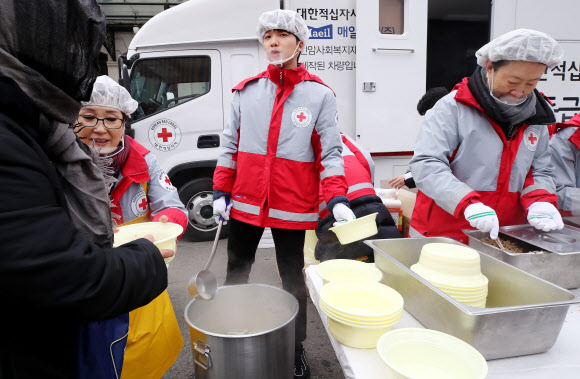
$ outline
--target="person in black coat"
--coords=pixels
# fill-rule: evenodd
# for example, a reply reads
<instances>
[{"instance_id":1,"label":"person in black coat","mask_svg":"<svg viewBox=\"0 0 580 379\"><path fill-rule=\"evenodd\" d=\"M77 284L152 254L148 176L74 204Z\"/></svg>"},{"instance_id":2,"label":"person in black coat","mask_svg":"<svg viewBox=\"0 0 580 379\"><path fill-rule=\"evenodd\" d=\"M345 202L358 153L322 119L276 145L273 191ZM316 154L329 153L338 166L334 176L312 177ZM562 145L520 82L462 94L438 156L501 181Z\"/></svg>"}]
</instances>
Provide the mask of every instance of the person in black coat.
<instances>
[{"instance_id":1,"label":"person in black coat","mask_svg":"<svg viewBox=\"0 0 580 379\"><path fill-rule=\"evenodd\" d=\"M113 318L146 304L159 295L167 286L167 272L163 257L173 255L171 251L159 251L150 240L140 239L116 249L112 248L113 233L105 178L91 152L77 139L69 125L77 118L81 100L87 99L98 72L96 64L99 51L105 36L105 18L95 0L60 1L2 0L0 7L0 326L0 379L29 379L74 378L80 326L88 322ZM108 377L97 371L90 377Z\"/></svg>"},{"instance_id":2,"label":"person in black coat","mask_svg":"<svg viewBox=\"0 0 580 379\"><path fill-rule=\"evenodd\" d=\"M369 153L350 138L345 135L341 134L345 175L348 187L347 196L350 202L350 208L358 219L376 212L377 234L364 239L401 238L401 234L387 208L376 194L373 187L374 173L374 163ZM318 225L315 232L318 239L315 249L315 258L320 261L324 261L332 259L355 259L370 262L375 261L372 249L361 240L343 245L339 242L337 236L330 229L336 222L335 216L326 210L322 210L319 215Z\"/></svg>"}]
</instances>

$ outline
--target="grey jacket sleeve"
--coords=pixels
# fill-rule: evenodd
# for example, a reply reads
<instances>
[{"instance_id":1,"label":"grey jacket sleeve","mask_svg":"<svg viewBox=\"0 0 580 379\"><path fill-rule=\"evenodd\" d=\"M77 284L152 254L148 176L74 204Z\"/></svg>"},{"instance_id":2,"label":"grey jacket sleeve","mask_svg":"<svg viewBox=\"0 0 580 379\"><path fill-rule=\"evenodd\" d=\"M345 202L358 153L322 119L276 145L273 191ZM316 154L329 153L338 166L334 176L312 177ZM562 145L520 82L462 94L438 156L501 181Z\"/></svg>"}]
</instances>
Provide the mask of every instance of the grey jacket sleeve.
<instances>
[{"instance_id":1,"label":"grey jacket sleeve","mask_svg":"<svg viewBox=\"0 0 580 379\"><path fill-rule=\"evenodd\" d=\"M329 89L326 93L323 105L315 125L315 129L320 137L321 151L321 163L324 168L320 178L322 180L328 177L336 175L344 175L344 162L342 156L342 143L338 123L336 101L333 93Z\"/></svg>"},{"instance_id":2,"label":"grey jacket sleeve","mask_svg":"<svg viewBox=\"0 0 580 379\"><path fill-rule=\"evenodd\" d=\"M187 212L183 204L180 200L176 189L169 180L166 172L162 168L154 154L148 153L145 157L149 170L150 180L148 185L147 194L149 200L151 212L151 216L154 216L162 210L169 208L179 209L187 218Z\"/></svg>"},{"instance_id":3,"label":"grey jacket sleeve","mask_svg":"<svg viewBox=\"0 0 580 379\"><path fill-rule=\"evenodd\" d=\"M449 159L455 150L461 143L461 139L458 127L457 104L453 98L454 92L441 99L431 111L427 113L418 134L415 145L415 152L410 164L412 175L418 189L435 201L438 206L453 215L458 205L464 197L474 190L456 178L451 171Z\"/></svg>"},{"instance_id":4,"label":"grey jacket sleeve","mask_svg":"<svg viewBox=\"0 0 580 379\"><path fill-rule=\"evenodd\" d=\"M534 195L532 191L539 190L543 190L552 194L556 193L555 178L553 170L553 166L551 158L551 154L548 146L549 144L549 132L547 127L543 126L538 126L540 135L537 147L532 162L531 173L533 180L533 185L524 185L521 194L524 207L529 207L529 197Z\"/></svg>"},{"instance_id":5,"label":"grey jacket sleeve","mask_svg":"<svg viewBox=\"0 0 580 379\"><path fill-rule=\"evenodd\" d=\"M235 91L233 98L229 117L225 128L224 129L221 140L221 147L219 157L217 163L218 167L224 167L236 170L236 161L232 160L233 155L237 153L238 149L238 131L240 123L240 96L239 91Z\"/></svg>"},{"instance_id":6,"label":"grey jacket sleeve","mask_svg":"<svg viewBox=\"0 0 580 379\"><path fill-rule=\"evenodd\" d=\"M566 128L552 137L550 141L549 148L551 153L554 172L556 180L556 190L558 198L558 208L565 211L571 211L574 216L580 214L580 190L577 186L577 168L576 163L580 154L579 149L567 140L577 128Z\"/></svg>"}]
</instances>

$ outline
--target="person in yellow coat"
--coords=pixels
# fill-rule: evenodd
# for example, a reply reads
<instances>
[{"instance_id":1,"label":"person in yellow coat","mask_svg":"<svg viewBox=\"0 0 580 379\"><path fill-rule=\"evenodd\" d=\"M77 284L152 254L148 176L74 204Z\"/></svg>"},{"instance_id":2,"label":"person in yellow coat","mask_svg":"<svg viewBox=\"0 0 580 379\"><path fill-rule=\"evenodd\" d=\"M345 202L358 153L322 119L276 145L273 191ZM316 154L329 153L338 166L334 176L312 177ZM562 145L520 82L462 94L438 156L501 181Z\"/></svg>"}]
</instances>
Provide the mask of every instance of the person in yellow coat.
<instances>
[{"instance_id":1,"label":"person in yellow coat","mask_svg":"<svg viewBox=\"0 0 580 379\"><path fill-rule=\"evenodd\" d=\"M96 80L91 97L88 102L83 102L75 128L77 135L84 143L98 148L100 156L105 158L111 177L105 179L112 182L110 196L114 217L118 226L141 222L172 222L182 225L185 231L187 224L186 211L178 196L175 188L153 154L124 133L128 115L135 111L137 104L126 89L107 76L101 76ZM177 321L168 293L164 291L161 295L146 305L129 313L129 330L121 374L121 379L159 379L174 363L183 345L183 341Z\"/></svg>"}]
</instances>

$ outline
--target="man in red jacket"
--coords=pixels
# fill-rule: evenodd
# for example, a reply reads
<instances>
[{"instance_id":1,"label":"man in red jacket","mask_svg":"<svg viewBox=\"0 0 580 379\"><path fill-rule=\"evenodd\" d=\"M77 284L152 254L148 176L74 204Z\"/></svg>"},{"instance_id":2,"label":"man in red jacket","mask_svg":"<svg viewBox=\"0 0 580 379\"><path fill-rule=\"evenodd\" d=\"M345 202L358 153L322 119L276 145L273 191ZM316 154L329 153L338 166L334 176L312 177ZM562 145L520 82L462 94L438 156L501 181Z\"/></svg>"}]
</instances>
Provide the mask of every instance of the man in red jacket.
<instances>
[{"instance_id":1,"label":"man in red jacket","mask_svg":"<svg viewBox=\"0 0 580 379\"><path fill-rule=\"evenodd\" d=\"M296 352L294 378L306 378L310 375L302 344L306 336L306 288L302 271L304 264L303 250L306 230L316 228L320 204L317 191L321 182L328 211L332 211L337 220L347 221L355 218L349 207L339 131L335 97L333 92L317 77L308 73L303 66L298 64L298 57L309 35L309 30L301 16L291 10L276 10L260 15L257 35L264 48L269 66L265 71L236 85L228 124L223 134L221 152L214 175L214 214L230 221L228 248L228 260L226 284L239 284L247 282L258 244L265 227L271 227L276 249L276 257L283 287L299 300L299 312L296 322Z\"/></svg>"}]
</instances>

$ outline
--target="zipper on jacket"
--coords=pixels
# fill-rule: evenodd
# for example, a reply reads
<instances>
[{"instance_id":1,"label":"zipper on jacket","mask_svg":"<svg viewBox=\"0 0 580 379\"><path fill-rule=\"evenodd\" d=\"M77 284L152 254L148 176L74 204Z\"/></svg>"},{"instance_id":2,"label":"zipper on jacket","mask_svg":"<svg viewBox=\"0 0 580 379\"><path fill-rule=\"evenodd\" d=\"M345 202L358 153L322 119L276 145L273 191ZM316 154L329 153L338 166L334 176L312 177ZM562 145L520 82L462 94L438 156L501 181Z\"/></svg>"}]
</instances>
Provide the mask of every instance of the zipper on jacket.
<instances>
[{"instance_id":1,"label":"zipper on jacket","mask_svg":"<svg viewBox=\"0 0 580 379\"><path fill-rule=\"evenodd\" d=\"M113 348L115 344L119 342L128 337L129 331L127 331L127 332L125 335L118 339L114 341L110 344L110 353L113 366L114 374L115 372L116 379L120 379L119 373L118 373L114 357Z\"/></svg>"},{"instance_id":2,"label":"zipper on jacket","mask_svg":"<svg viewBox=\"0 0 580 379\"><path fill-rule=\"evenodd\" d=\"M280 70L280 84L281 88L283 84L283 72L284 71Z\"/></svg>"}]
</instances>

